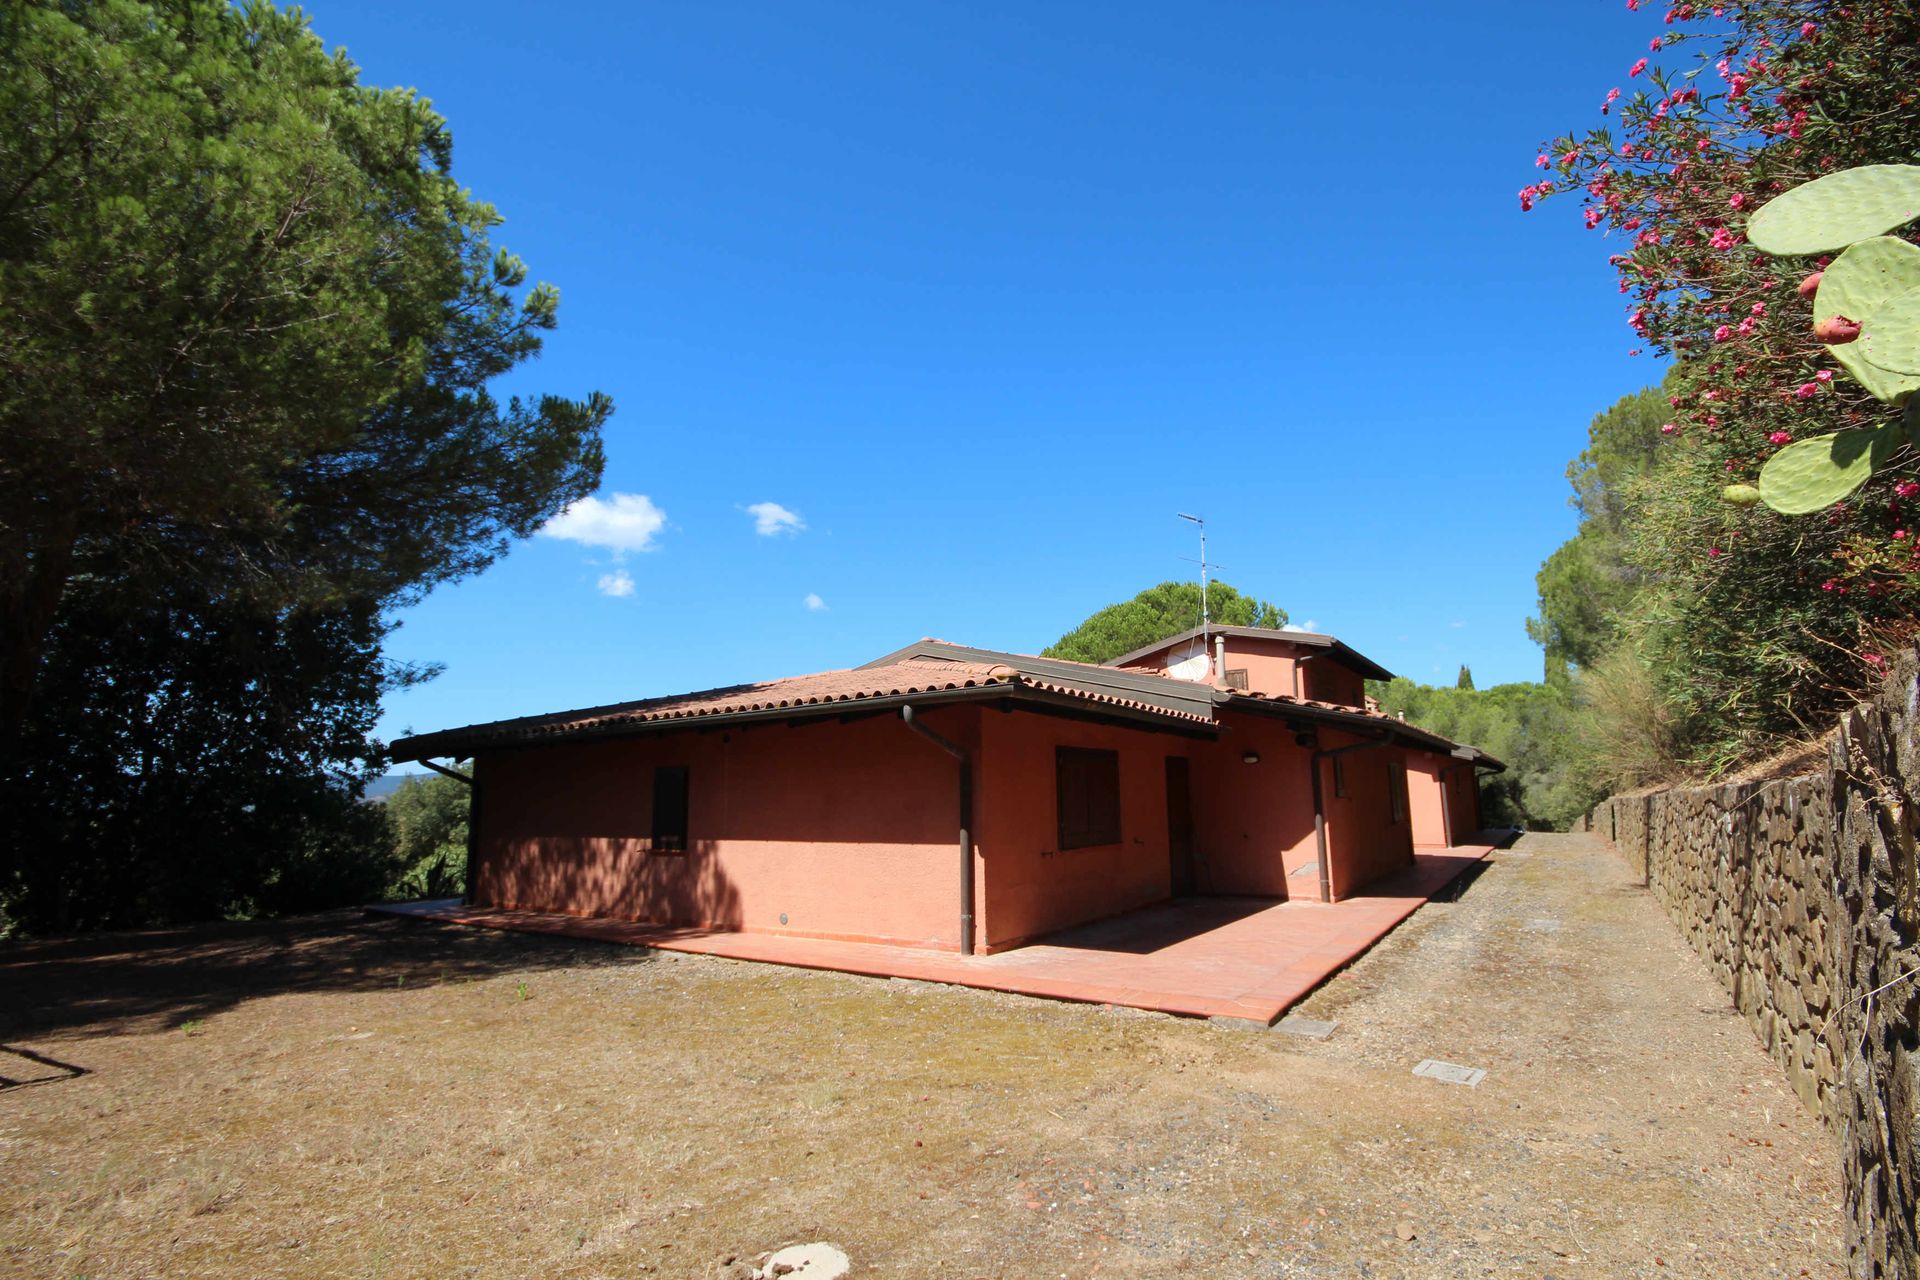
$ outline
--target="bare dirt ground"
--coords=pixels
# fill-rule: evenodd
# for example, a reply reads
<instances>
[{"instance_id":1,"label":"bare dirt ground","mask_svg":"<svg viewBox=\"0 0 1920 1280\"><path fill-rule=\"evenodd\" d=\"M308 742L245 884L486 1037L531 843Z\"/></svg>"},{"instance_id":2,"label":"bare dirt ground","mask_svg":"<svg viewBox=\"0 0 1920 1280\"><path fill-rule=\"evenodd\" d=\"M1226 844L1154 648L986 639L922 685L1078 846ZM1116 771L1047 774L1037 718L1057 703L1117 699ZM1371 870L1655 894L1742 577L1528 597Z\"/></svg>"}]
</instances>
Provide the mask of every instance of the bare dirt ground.
<instances>
[{"instance_id":1,"label":"bare dirt ground","mask_svg":"<svg viewBox=\"0 0 1920 1280\"><path fill-rule=\"evenodd\" d=\"M861 1276L1750 1277L1842 1275L1836 1146L1785 1088L1718 987L1618 861L1592 837L1527 836L1451 901L1433 904L1309 1000L1302 1013L1340 1023L1327 1041L979 992L352 916L0 948L1 1036L0 1165L0 1274L43 1277L715 1276L723 1259L817 1238L844 1246ZM1477 1089L1412 1076L1424 1057L1487 1069Z\"/></svg>"}]
</instances>

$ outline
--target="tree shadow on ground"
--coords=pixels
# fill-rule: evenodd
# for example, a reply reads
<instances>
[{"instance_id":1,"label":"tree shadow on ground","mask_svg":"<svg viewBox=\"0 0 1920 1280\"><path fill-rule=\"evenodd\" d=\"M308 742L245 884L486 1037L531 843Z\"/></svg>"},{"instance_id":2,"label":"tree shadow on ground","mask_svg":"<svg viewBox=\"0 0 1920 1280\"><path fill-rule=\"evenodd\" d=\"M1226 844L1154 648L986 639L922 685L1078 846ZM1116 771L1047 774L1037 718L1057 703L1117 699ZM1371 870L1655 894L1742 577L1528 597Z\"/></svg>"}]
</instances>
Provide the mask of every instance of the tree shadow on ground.
<instances>
[{"instance_id":1,"label":"tree shadow on ground","mask_svg":"<svg viewBox=\"0 0 1920 1280\"><path fill-rule=\"evenodd\" d=\"M52 1034L83 1036L164 1030L211 1016L258 998L284 994L387 990L578 967L616 967L649 962L652 952L639 948L340 912L300 918L108 934L0 946L0 1044Z\"/></svg>"}]
</instances>

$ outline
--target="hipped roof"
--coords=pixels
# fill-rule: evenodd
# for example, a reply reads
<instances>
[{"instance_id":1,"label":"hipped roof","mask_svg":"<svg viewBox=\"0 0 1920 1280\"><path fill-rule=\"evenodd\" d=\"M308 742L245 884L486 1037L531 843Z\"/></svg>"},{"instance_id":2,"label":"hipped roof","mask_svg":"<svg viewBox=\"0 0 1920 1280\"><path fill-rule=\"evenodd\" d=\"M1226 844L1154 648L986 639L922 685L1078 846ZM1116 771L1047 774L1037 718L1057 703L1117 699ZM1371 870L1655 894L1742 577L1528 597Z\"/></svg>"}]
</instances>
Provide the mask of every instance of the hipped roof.
<instances>
[{"instance_id":1,"label":"hipped roof","mask_svg":"<svg viewBox=\"0 0 1920 1280\"><path fill-rule=\"evenodd\" d=\"M997 700L1031 709L1121 721L1160 731L1213 737L1226 709L1281 716L1303 728L1320 723L1437 752L1496 771L1505 767L1495 758L1374 710L1276 695L1256 694L1139 671L973 648L926 638L861 667L484 723L403 738L392 745L395 761L468 756L483 750L724 724L831 717L953 701Z\"/></svg>"}]
</instances>

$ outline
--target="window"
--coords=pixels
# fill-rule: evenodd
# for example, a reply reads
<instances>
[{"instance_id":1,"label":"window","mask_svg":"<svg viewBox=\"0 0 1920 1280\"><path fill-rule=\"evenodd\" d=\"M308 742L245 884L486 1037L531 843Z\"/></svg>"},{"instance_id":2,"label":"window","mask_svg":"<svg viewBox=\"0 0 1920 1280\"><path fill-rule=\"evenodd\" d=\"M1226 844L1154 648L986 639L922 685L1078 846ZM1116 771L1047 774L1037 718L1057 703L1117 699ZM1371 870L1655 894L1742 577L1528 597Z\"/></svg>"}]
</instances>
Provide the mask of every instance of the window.
<instances>
[{"instance_id":1,"label":"window","mask_svg":"<svg viewBox=\"0 0 1920 1280\"><path fill-rule=\"evenodd\" d=\"M688 768L684 766L660 766L654 772L651 850L657 853L678 853L686 851L688 839Z\"/></svg>"},{"instance_id":2,"label":"window","mask_svg":"<svg viewBox=\"0 0 1920 1280\"><path fill-rule=\"evenodd\" d=\"M1119 757L1116 751L1063 747L1056 749L1056 776L1059 849L1064 850L1120 843Z\"/></svg>"},{"instance_id":3,"label":"window","mask_svg":"<svg viewBox=\"0 0 1920 1280\"><path fill-rule=\"evenodd\" d=\"M1392 760L1388 765L1392 814L1393 822L1398 823L1405 821L1407 817L1407 772L1404 763Z\"/></svg>"},{"instance_id":4,"label":"window","mask_svg":"<svg viewBox=\"0 0 1920 1280\"><path fill-rule=\"evenodd\" d=\"M1245 668L1228 668L1225 674L1228 687L1241 691L1247 691L1250 687L1249 671Z\"/></svg>"}]
</instances>

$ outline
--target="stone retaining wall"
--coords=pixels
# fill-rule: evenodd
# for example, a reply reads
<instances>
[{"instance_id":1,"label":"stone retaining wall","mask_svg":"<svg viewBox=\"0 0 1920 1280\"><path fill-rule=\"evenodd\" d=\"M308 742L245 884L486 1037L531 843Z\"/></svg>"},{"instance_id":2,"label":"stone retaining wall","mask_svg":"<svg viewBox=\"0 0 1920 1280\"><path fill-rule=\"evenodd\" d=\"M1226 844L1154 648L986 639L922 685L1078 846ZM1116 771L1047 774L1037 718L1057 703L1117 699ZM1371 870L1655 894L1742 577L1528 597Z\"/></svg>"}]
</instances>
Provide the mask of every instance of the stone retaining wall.
<instances>
[{"instance_id":1,"label":"stone retaining wall","mask_svg":"<svg viewBox=\"0 0 1920 1280\"><path fill-rule=\"evenodd\" d=\"M1920 653L1906 655L1876 700L1859 705L1842 719L1825 766L1817 772L1771 782L1668 790L1612 797L1596 809L1586 824L1612 841L1720 980L1799 1096L1840 1137L1844 1157L1853 1275L1920 1280L1915 1221L1920 1183L1920 975L1920 873L1915 866L1920 791Z\"/></svg>"}]
</instances>

